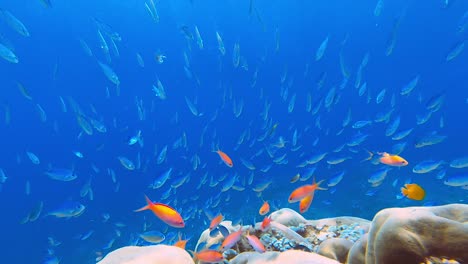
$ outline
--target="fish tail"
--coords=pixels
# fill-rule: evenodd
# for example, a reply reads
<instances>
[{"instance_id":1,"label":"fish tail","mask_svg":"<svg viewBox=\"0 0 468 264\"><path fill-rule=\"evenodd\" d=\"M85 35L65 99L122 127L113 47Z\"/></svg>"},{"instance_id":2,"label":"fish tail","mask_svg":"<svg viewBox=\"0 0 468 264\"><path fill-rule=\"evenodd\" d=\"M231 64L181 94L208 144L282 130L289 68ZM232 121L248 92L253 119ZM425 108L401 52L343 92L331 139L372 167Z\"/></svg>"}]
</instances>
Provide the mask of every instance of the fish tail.
<instances>
[{"instance_id":1,"label":"fish tail","mask_svg":"<svg viewBox=\"0 0 468 264\"><path fill-rule=\"evenodd\" d=\"M401 186L401 191L404 196L407 196L408 194L408 190L406 188L402 187Z\"/></svg>"},{"instance_id":2,"label":"fish tail","mask_svg":"<svg viewBox=\"0 0 468 264\"><path fill-rule=\"evenodd\" d=\"M314 183L317 187L315 188L318 190L328 190L328 188L320 187L320 183L321 184L326 180L320 180L320 181L316 183L315 181L315 177L314 176L313 185Z\"/></svg>"},{"instance_id":3,"label":"fish tail","mask_svg":"<svg viewBox=\"0 0 468 264\"><path fill-rule=\"evenodd\" d=\"M364 162L372 159L374 155L374 153L365 148L363 149L367 152L368 156L368 157L360 161L363 162ZM380 155L382 153L376 153Z\"/></svg>"},{"instance_id":4,"label":"fish tail","mask_svg":"<svg viewBox=\"0 0 468 264\"><path fill-rule=\"evenodd\" d=\"M138 212L146 210L149 210L151 205L154 203L145 195L145 200L146 198L147 205L146 205L141 208L134 211L134 212Z\"/></svg>"}]
</instances>

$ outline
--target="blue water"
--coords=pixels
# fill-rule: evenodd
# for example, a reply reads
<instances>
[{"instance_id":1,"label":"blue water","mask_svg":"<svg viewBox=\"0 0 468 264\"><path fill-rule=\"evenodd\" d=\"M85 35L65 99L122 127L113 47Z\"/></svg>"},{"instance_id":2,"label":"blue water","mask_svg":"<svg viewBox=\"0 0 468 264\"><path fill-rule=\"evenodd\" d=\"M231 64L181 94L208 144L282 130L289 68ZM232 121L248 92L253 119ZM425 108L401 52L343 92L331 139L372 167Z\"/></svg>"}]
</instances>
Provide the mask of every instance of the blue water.
<instances>
[{"instance_id":1,"label":"blue water","mask_svg":"<svg viewBox=\"0 0 468 264\"><path fill-rule=\"evenodd\" d=\"M467 41L468 29L459 33L459 22L468 10L468 2L458 0L445 9L443 1L385 1L380 17L374 15L375 1L332 0L328 1L253 1L253 11L249 11L250 1L155 1L160 20L155 24L145 8L145 1L54 1L49 9L39 1L4 0L0 6L22 21L31 35L24 38L0 19L0 34L12 44L20 63L14 64L0 58L0 138L1 144L0 167L8 178L1 186L0 198L2 263L41 263L55 256L63 263L95 263L96 253L105 254L121 246L144 243L137 238L145 223L167 235L165 243L173 244L179 231L190 240L187 247L193 249L200 233L210 224L207 215L224 214L225 218L249 224L264 219L257 213L264 200L268 200L273 210L287 206L298 211L298 204L288 204L288 196L296 187L313 181L290 183L291 178L305 169L296 167L315 154L327 152L327 156L318 163L314 178L322 181L345 169L344 179L332 189L316 192L311 208L304 215L308 219L346 215L371 219L376 212L386 207L433 205L467 202L468 190L444 185L444 179L435 179L440 170L445 170L447 176L468 173L468 169L453 169L448 164L451 160L468 155L468 78L468 54L465 50L452 60L446 61L447 55L457 43ZM379 187L370 187L368 177L383 166L366 161L366 149L375 152L391 152L395 143L408 142L401 155L410 163L405 167L392 169ZM132 211L144 205L144 193L155 201L166 203L177 209L185 219L186 227L180 230L167 226L148 211L137 213ZM396 97L390 121L399 116L402 120L397 132L414 127L413 132L403 140L395 141L384 134L388 124L375 122L359 130L351 127L358 120L374 120L377 113L390 110L392 94ZM111 53L109 62L100 46L93 16L109 26L123 38L116 43L120 56ZM102 121L108 132L87 135L78 124L71 100L78 104L84 117ZM71 202L79 202L87 207L82 215L68 219L46 216L49 212ZM433 95L445 92L445 101L426 123L417 126L415 116L427 113L426 103ZM419 183L427 192L424 200L397 199L403 183ZM79 178L69 182L54 181L43 174L51 168L67 168L75 171ZM441 168L426 174L413 174L413 166L427 159L447 161ZM417 140L434 131L447 137L442 143L420 148L413 147ZM362 84L367 83L367 91L360 97L355 85L359 65L367 52L370 56L369 63L362 71ZM98 65L98 60L110 66L120 78L120 95ZM173 168L172 176L160 189L152 190L147 186L168 168ZM347 143L359 131L370 136L356 147L345 146L340 153L332 153L333 149ZM166 200L160 199L175 180L187 175L191 178ZM205 44L202 50L180 30L185 25L194 36L196 25ZM19 224L40 201L45 205L37 221ZM138 154L141 158L141 167L131 171L124 168L116 157L124 156L136 163ZM234 185L246 187L244 191L221 192L222 184L234 176L239 177ZM234 67L232 56L235 42L239 44L241 57L249 67ZM164 86L168 99L157 98L151 88L159 79ZM221 162L215 151L218 147L232 158L234 165L231 169ZM420 79L414 90L407 96L400 95L400 90L418 75ZM340 52L350 76L344 89L339 89L344 77L340 68ZM90 179L94 198L80 197L80 190ZM315 115L305 110L308 93L312 99L312 109L322 100L322 106ZM328 35L329 41L322 59L315 62L316 51ZM259 197L251 188L267 180L272 184ZM145 144L128 146L128 140L140 130ZM332 105L326 110L323 101L334 86L337 92ZM196 104L201 116L193 116L185 101L185 96ZM325 162L336 155L351 158L335 166ZM168 145L167 159L161 164L155 163L160 150ZM222 38L227 51L223 57L218 50L216 31ZM337 136L349 108L352 114L351 123ZM93 57L86 56L78 39L83 39L93 52ZM189 59L192 79L184 73L184 52ZM387 57L385 51L392 36L396 36L393 52ZM17 88L17 81L24 86L33 99L29 101ZM173 149L173 144L185 134L187 146ZM25 151L37 154L41 164L32 164ZM146 118L139 119L136 101L142 102ZM48 115L44 122L38 117L37 103ZM244 104L240 117L235 117L232 106ZM241 158L252 162L257 169L251 171L242 164ZM382 103L377 104L375 98L382 89L387 89ZM317 88L317 79L325 71L326 77L322 88ZM294 110L288 114L288 104L295 93L296 99ZM155 52L167 57L161 65L154 60ZM109 169L114 171L120 188L115 192L116 185L109 174ZM137 64L136 53L140 53L146 65L142 68ZM287 142L283 148L273 147L281 137ZM202 163L194 170L192 161L196 154ZM95 231L87 240L81 240L79 236L91 230ZM216 187L209 187L210 178L221 180L225 176ZM206 173L209 179L200 189L196 188ZM288 162L277 164L272 161L283 155ZM60 242L58 246L49 245L48 236ZM68 111L62 112L60 97L64 99ZM264 113L266 103L271 105L266 120ZM269 165L273 166L266 174L259 169ZM72 151L81 151L85 157L79 159ZM113 238L115 242L110 249L103 249ZM294 130L298 133L297 144L293 145ZM393 26L399 18L400 24L392 35ZM103 214L110 214L110 219L103 223ZM239 139L244 132L247 136L239 146ZM259 140L269 131L274 132L264 140ZM252 172L253 184L246 183ZM111 96L106 98L106 86ZM252 85L257 70L256 84Z\"/></svg>"}]
</instances>

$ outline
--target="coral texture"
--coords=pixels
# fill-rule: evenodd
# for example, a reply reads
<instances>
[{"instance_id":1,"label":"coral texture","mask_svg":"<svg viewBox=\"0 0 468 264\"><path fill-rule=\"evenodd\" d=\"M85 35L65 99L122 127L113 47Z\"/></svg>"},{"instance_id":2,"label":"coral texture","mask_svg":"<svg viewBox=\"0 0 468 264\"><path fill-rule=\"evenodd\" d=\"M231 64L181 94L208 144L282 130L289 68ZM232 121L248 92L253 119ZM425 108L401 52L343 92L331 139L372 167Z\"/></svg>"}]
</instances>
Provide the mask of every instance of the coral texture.
<instances>
[{"instance_id":1,"label":"coral texture","mask_svg":"<svg viewBox=\"0 0 468 264\"><path fill-rule=\"evenodd\" d=\"M148 246L144 247L130 246L121 248L111 252L102 260L97 264L134 264L153 263L176 264L192 264L194 263L191 257L188 252L180 248L172 246L162 245L157 245L153 246Z\"/></svg>"}]
</instances>

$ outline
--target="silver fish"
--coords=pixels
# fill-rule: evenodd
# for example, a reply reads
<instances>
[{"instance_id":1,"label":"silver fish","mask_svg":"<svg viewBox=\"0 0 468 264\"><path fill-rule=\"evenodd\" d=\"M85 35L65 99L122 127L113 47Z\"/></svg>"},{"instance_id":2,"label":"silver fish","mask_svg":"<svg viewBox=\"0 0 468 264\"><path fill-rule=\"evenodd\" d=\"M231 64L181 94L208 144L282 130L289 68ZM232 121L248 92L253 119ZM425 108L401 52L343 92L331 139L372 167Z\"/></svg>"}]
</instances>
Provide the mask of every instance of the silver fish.
<instances>
[{"instance_id":1,"label":"silver fish","mask_svg":"<svg viewBox=\"0 0 468 264\"><path fill-rule=\"evenodd\" d=\"M18 57L8 48L2 44L0 42L0 57L1 57L6 60L12 63L18 63L19 61Z\"/></svg>"},{"instance_id":2,"label":"silver fish","mask_svg":"<svg viewBox=\"0 0 468 264\"><path fill-rule=\"evenodd\" d=\"M60 181L72 181L76 179L77 177L73 170L66 169L54 168L44 173L49 177L49 178Z\"/></svg>"},{"instance_id":3,"label":"silver fish","mask_svg":"<svg viewBox=\"0 0 468 264\"><path fill-rule=\"evenodd\" d=\"M8 11L0 8L0 14L1 16L8 25L14 30L21 35L25 37L29 37L30 35L29 31L27 29L23 23L21 21Z\"/></svg>"}]
</instances>

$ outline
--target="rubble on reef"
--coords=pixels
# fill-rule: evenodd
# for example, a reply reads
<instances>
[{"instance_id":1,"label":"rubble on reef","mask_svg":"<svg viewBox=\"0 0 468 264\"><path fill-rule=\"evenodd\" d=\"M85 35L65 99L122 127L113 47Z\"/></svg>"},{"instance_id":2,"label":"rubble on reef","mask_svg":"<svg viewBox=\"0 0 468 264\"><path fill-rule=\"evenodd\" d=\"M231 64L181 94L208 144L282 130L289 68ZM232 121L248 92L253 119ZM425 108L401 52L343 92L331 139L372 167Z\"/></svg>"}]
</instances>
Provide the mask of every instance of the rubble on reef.
<instances>
[{"instance_id":1,"label":"rubble on reef","mask_svg":"<svg viewBox=\"0 0 468 264\"><path fill-rule=\"evenodd\" d=\"M468 263L468 204L451 204L446 206L395 208L385 209L376 214L372 221L353 217L340 217L315 220L307 220L295 211L285 208L272 213L270 217L272 221L268 228L261 230L261 223L251 226L242 226L243 233L257 236L268 251L264 253L255 252L244 235L233 247L224 251L224 263L240 264L281 263L323 263L376 264L399 263ZM147 247L127 247L111 252L99 264L187 263L194 263L189 254L181 249L164 245ZM214 237L210 237L208 229L201 234L196 247L196 252L202 251L222 242L224 238L220 233ZM237 231L241 226L233 226L230 221L223 221L222 224L231 232ZM178 258L181 262L171 262Z\"/></svg>"}]
</instances>

